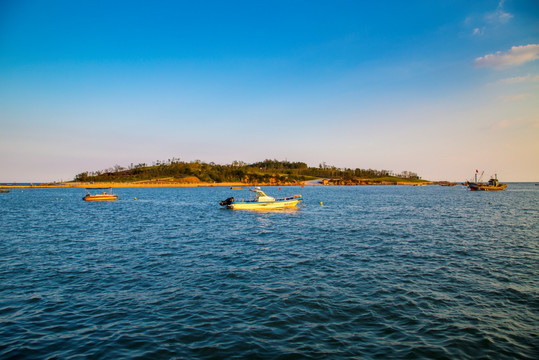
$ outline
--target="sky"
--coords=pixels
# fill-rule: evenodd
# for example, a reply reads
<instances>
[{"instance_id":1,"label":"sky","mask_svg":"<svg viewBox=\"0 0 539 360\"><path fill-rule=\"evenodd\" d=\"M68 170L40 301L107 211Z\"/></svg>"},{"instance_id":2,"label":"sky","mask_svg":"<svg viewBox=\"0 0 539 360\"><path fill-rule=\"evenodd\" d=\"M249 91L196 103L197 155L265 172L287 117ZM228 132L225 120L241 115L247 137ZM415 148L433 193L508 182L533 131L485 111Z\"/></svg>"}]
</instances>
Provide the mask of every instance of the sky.
<instances>
[{"instance_id":1,"label":"sky","mask_svg":"<svg viewBox=\"0 0 539 360\"><path fill-rule=\"evenodd\" d=\"M249 163L270 159L306 162L310 167L324 163L338 167L414 172L426 180L464 181L485 170L485 178L496 173L501 181L539 181L539 2L535 0L371 1L135 1L0 1L0 182L43 182L72 180L78 173L174 158L229 164L236 160Z\"/></svg>"}]
</instances>

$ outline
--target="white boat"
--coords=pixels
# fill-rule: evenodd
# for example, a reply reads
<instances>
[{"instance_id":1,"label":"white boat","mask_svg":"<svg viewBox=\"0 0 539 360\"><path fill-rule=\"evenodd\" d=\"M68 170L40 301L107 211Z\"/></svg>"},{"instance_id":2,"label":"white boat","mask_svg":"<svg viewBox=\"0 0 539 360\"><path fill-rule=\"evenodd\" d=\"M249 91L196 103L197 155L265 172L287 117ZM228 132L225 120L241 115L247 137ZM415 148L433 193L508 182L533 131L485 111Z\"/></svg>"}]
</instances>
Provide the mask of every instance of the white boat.
<instances>
[{"instance_id":1,"label":"white boat","mask_svg":"<svg viewBox=\"0 0 539 360\"><path fill-rule=\"evenodd\" d=\"M235 210L246 209L256 210L265 209L274 209L294 207L302 200L302 195L296 195L289 197L277 199L267 195L258 187L249 190L255 193L254 199L247 199L249 200L242 199L238 200L233 197L227 199L220 202L220 205L230 209L237 209Z\"/></svg>"}]
</instances>

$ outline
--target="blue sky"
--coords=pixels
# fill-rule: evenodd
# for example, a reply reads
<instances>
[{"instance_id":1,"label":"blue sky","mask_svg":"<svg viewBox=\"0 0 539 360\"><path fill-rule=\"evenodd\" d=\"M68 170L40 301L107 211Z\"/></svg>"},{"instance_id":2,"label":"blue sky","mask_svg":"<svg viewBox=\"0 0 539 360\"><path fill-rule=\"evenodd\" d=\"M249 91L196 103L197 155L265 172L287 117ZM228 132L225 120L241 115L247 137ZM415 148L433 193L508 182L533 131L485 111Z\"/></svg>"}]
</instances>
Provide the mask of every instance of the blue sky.
<instances>
[{"instance_id":1,"label":"blue sky","mask_svg":"<svg viewBox=\"0 0 539 360\"><path fill-rule=\"evenodd\" d=\"M465 181L478 169L490 175L496 172L503 181L539 181L539 1L500 1L271 1L162 1L0 1L0 182L69 180L82 171L173 158L221 163L261 161L266 158L306 162L313 167L322 162L340 167L414 171L425 179Z\"/></svg>"}]
</instances>

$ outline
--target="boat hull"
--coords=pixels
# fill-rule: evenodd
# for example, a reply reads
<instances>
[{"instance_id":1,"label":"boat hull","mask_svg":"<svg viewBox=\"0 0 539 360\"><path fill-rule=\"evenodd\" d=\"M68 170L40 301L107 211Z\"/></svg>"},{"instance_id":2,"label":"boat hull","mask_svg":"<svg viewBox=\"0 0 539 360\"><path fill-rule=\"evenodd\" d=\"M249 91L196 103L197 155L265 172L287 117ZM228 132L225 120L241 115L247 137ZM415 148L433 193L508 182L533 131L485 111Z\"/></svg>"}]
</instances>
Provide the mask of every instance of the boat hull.
<instances>
[{"instance_id":1,"label":"boat hull","mask_svg":"<svg viewBox=\"0 0 539 360\"><path fill-rule=\"evenodd\" d=\"M468 183L468 186L471 191L497 191L504 190L507 186L507 184L499 184L498 186L481 184L473 183Z\"/></svg>"},{"instance_id":2,"label":"boat hull","mask_svg":"<svg viewBox=\"0 0 539 360\"><path fill-rule=\"evenodd\" d=\"M275 209L288 208L295 207L303 199L300 197L298 198L282 199L278 200L265 202L251 201L242 201L234 202L226 206L228 209L241 210L256 210Z\"/></svg>"},{"instance_id":3,"label":"boat hull","mask_svg":"<svg viewBox=\"0 0 539 360\"><path fill-rule=\"evenodd\" d=\"M119 198L118 197L117 195L85 195L87 196L83 197L83 200L88 201L115 201Z\"/></svg>"}]
</instances>

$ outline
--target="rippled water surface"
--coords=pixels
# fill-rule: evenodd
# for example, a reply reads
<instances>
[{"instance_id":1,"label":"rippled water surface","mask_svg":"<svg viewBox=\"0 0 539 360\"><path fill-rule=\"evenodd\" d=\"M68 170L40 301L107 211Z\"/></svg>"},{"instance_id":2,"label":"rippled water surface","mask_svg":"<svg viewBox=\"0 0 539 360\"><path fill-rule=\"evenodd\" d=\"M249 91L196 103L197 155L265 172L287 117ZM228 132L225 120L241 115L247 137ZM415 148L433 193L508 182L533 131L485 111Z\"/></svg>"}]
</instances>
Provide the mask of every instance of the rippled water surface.
<instances>
[{"instance_id":1,"label":"rippled water surface","mask_svg":"<svg viewBox=\"0 0 539 360\"><path fill-rule=\"evenodd\" d=\"M92 358L107 359L130 358L362 358L465 358L536 359L539 352L539 187L532 184L511 184L504 192L471 192L462 187L409 187L405 186L347 187L264 188L271 195L303 194L305 200L298 210L263 212L221 210L217 202L239 192L223 188L115 189L121 200L108 203L85 203L82 189L19 189L0 196L0 359Z\"/></svg>"}]
</instances>

